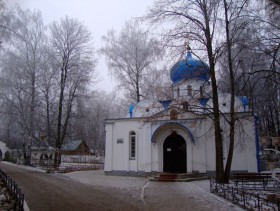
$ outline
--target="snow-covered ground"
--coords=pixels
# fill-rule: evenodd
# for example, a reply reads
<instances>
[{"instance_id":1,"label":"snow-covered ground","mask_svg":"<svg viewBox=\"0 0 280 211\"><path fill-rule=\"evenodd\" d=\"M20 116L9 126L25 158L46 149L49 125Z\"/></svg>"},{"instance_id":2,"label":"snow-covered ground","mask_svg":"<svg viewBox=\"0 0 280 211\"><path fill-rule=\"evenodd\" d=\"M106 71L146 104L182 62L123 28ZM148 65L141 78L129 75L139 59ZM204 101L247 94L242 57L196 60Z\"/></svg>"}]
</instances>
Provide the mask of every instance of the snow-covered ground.
<instances>
[{"instance_id":1,"label":"snow-covered ground","mask_svg":"<svg viewBox=\"0 0 280 211\"><path fill-rule=\"evenodd\" d=\"M73 172L65 174L55 174L55 176L60 176L68 178L68 179L78 181L87 185L99 187L107 190L114 189L114 193L118 192L127 194L129 200L134 200L143 204L146 210L161 210L165 211L174 210L205 211L209 210L220 211L226 211L230 210L237 211L243 211L243 209L226 201L225 200L210 193L210 185L209 180L196 181L190 182L152 182L143 177L115 176L109 176L104 174L104 171L100 170L95 170L91 171L85 171ZM18 166L18 167L36 171L42 171L42 170L24 166ZM29 210L25 203L26 210ZM14 163L9 165L15 165Z\"/></svg>"},{"instance_id":2,"label":"snow-covered ground","mask_svg":"<svg viewBox=\"0 0 280 211\"><path fill-rule=\"evenodd\" d=\"M66 177L84 183L84 184L102 187L106 189L117 188L127 193L134 198L140 200L144 203L147 210L207 210L226 211L230 210L237 211L245 210L225 201L225 200L210 193L210 185L209 180L196 181L190 182L152 182L145 178L141 177L115 176L106 176L102 170L95 170L95 171L73 172L65 174Z\"/></svg>"}]
</instances>

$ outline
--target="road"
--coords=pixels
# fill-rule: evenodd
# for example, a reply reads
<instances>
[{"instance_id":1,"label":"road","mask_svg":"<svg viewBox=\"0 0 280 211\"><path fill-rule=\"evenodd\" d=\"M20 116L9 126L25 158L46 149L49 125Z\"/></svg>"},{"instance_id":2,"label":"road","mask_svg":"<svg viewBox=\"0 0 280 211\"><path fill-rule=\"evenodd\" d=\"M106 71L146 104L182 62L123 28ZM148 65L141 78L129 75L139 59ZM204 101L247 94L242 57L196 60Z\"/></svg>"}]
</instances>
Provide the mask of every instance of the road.
<instances>
[{"instance_id":1,"label":"road","mask_svg":"<svg viewBox=\"0 0 280 211\"><path fill-rule=\"evenodd\" d=\"M114 188L106 189L101 187L86 185L77 181L74 181L60 174L49 174L33 169L29 169L11 165L0 162L0 168L13 178L22 190L25 195L25 199L31 211L61 211L68 210L66 211L77 210L81 211L84 210L88 211L91 210L143 210L143 204L139 201L129 196L129 193Z\"/></svg>"},{"instance_id":2,"label":"road","mask_svg":"<svg viewBox=\"0 0 280 211\"><path fill-rule=\"evenodd\" d=\"M136 177L106 176L103 171L96 171L74 172L66 174L48 174L37 169L8 164L4 162L0 162L0 168L13 178L22 190L25 195L25 199L31 211L70 211L74 210L81 211L109 210L122 211L145 210L150 211L174 211L209 211L239 211L244 210L227 202L222 199L211 194L209 190L209 181L185 182L150 182L146 178Z\"/></svg>"}]
</instances>

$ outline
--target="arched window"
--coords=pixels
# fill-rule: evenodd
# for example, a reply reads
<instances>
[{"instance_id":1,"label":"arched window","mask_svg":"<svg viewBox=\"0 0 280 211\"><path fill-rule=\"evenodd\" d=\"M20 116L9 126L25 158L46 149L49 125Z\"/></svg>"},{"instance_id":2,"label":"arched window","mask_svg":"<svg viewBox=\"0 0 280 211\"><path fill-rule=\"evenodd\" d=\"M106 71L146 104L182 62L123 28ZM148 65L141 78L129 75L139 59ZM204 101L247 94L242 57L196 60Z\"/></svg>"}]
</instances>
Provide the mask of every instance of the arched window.
<instances>
[{"instance_id":1,"label":"arched window","mask_svg":"<svg viewBox=\"0 0 280 211\"><path fill-rule=\"evenodd\" d=\"M171 110L170 113L170 118L171 120L175 120L178 119L178 112L175 110Z\"/></svg>"},{"instance_id":2,"label":"arched window","mask_svg":"<svg viewBox=\"0 0 280 211\"><path fill-rule=\"evenodd\" d=\"M177 91L177 98L181 97L180 96L180 88L178 86Z\"/></svg>"},{"instance_id":3,"label":"arched window","mask_svg":"<svg viewBox=\"0 0 280 211\"><path fill-rule=\"evenodd\" d=\"M136 133L133 131L131 131L129 135L130 148L129 157L131 159L135 159L136 157Z\"/></svg>"},{"instance_id":4,"label":"arched window","mask_svg":"<svg viewBox=\"0 0 280 211\"><path fill-rule=\"evenodd\" d=\"M192 87L193 86L189 85L187 87L187 92L188 96L192 96Z\"/></svg>"},{"instance_id":5,"label":"arched window","mask_svg":"<svg viewBox=\"0 0 280 211\"><path fill-rule=\"evenodd\" d=\"M204 94L203 93L204 89L203 91L203 86L200 86L200 98L203 98Z\"/></svg>"},{"instance_id":6,"label":"arched window","mask_svg":"<svg viewBox=\"0 0 280 211\"><path fill-rule=\"evenodd\" d=\"M182 103L184 111L189 111L189 103L185 101L185 102Z\"/></svg>"}]
</instances>

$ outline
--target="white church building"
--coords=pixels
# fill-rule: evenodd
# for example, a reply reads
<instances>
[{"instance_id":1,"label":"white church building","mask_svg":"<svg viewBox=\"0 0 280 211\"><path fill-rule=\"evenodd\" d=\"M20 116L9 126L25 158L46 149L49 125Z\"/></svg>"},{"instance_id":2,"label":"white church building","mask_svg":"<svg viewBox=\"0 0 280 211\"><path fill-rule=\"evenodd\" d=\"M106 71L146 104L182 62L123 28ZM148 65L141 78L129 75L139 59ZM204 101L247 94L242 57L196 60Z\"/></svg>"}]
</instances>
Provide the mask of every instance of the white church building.
<instances>
[{"instance_id":1,"label":"white church building","mask_svg":"<svg viewBox=\"0 0 280 211\"><path fill-rule=\"evenodd\" d=\"M104 169L106 174L121 175L146 175L157 172L174 172L178 173L187 172L194 172L205 173L211 175L215 174L215 147L214 126L211 111L212 106L210 81L209 76L209 66L200 60L193 58L192 53L188 51L186 57L175 64L170 71L170 77L173 83L173 93L172 100L156 102L158 101L145 99L130 107L128 116L125 118L113 119L107 119L105 123L106 134L105 157L105 164ZM238 120L236 125L235 140L235 146L232 167L232 171L253 172L257 172L258 154L258 139L255 127L255 118L248 109L247 98L235 96L235 109ZM224 142L224 158L227 157L229 130L229 126L226 120L229 116L230 98L230 94L223 93L219 93L219 102L221 114L221 125Z\"/></svg>"}]
</instances>

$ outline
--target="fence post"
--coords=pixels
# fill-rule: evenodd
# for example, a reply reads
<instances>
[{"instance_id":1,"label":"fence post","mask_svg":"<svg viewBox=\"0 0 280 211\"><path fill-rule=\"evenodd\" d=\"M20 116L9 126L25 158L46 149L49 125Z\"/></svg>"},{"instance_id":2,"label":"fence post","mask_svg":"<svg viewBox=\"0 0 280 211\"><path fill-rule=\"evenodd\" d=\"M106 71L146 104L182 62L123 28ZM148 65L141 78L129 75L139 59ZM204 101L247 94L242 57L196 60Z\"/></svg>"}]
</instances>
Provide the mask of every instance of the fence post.
<instances>
[{"instance_id":1,"label":"fence post","mask_svg":"<svg viewBox=\"0 0 280 211\"><path fill-rule=\"evenodd\" d=\"M257 199L258 207L258 211L260 211L260 201L259 194L257 194Z\"/></svg>"},{"instance_id":2,"label":"fence post","mask_svg":"<svg viewBox=\"0 0 280 211\"><path fill-rule=\"evenodd\" d=\"M224 184L222 186L224 197L225 200L226 198L226 190Z\"/></svg>"},{"instance_id":3,"label":"fence post","mask_svg":"<svg viewBox=\"0 0 280 211\"><path fill-rule=\"evenodd\" d=\"M246 208L245 203L246 205L245 200L245 193L244 189L242 189L243 201L243 208L245 209Z\"/></svg>"},{"instance_id":4,"label":"fence post","mask_svg":"<svg viewBox=\"0 0 280 211\"><path fill-rule=\"evenodd\" d=\"M16 201L14 205L14 210L23 211L24 197L24 196L21 192L14 180L10 177L4 172L0 169L0 178L6 187L15 199ZM17 208L18 206L18 210Z\"/></svg>"},{"instance_id":5,"label":"fence post","mask_svg":"<svg viewBox=\"0 0 280 211\"><path fill-rule=\"evenodd\" d=\"M232 187L232 198L233 202L235 202L234 191L234 187Z\"/></svg>"},{"instance_id":6,"label":"fence post","mask_svg":"<svg viewBox=\"0 0 280 211\"><path fill-rule=\"evenodd\" d=\"M217 194L218 190L217 185L217 181L215 181L215 191Z\"/></svg>"}]
</instances>

